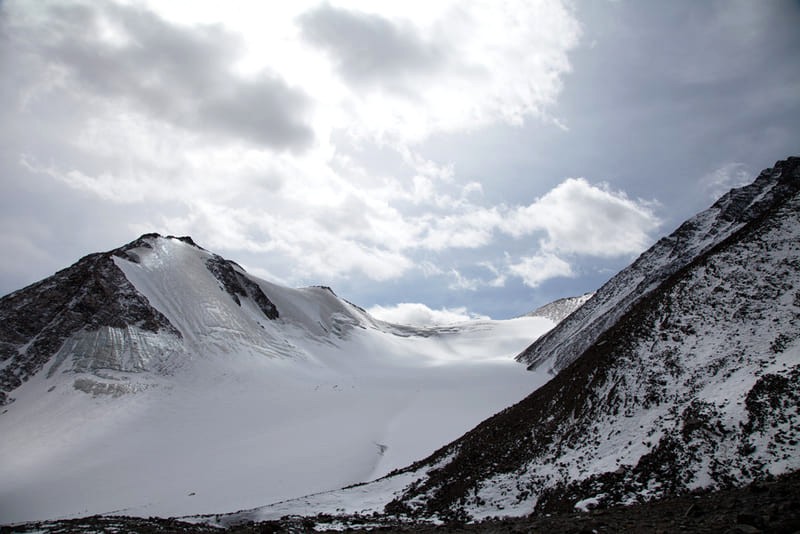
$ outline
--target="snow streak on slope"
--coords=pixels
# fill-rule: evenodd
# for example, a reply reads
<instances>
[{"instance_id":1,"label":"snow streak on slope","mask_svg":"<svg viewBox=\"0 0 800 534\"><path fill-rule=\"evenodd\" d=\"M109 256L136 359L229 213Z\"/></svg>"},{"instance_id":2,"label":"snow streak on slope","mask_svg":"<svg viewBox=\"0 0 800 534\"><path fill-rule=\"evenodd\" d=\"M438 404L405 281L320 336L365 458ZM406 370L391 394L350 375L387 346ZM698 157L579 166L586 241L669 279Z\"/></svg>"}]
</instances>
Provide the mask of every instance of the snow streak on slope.
<instances>
[{"instance_id":1,"label":"snow streak on slope","mask_svg":"<svg viewBox=\"0 0 800 534\"><path fill-rule=\"evenodd\" d=\"M800 186L799 157L776 162L775 167L762 172L751 185L729 191L710 208L685 222L672 234L660 240L633 263L614 277L596 292L592 298L555 328L517 356L518 360L527 364L531 369L542 366L558 373L578 357L635 304L698 256L710 250L747 224L760 218L777 199L796 192Z\"/></svg>"},{"instance_id":2,"label":"snow streak on slope","mask_svg":"<svg viewBox=\"0 0 800 534\"><path fill-rule=\"evenodd\" d=\"M417 329L377 322L359 308L339 299L328 288L287 289L247 275L240 267L194 245L190 240L150 235L102 256L104 272L125 274L119 282L151 310L127 317L120 307L115 320L93 327L60 330L61 342L22 385L10 391L15 399L0 412L0 523L111 512L167 516L235 510L333 489L381 476L431 452L536 387L538 378L513 361L513 355L554 324L541 318L473 322L441 328ZM144 328L137 315L160 317L160 329ZM13 313L34 315L37 310L20 306ZM113 284L104 293L114 302ZM31 301L24 289L15 298ZM58 280L41 282L58 290ZM50 302L44 291L37 302Z\"/></svg>"}]
</instances>

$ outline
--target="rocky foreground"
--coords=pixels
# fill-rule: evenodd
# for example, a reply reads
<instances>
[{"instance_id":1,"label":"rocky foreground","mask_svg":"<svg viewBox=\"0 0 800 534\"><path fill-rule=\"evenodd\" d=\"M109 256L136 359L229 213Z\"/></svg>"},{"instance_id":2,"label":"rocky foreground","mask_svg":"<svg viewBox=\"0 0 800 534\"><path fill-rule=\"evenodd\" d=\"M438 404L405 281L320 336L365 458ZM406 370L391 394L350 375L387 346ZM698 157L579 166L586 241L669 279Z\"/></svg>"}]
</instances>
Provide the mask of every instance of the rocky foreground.
<instances>
[{"instance_id":1,"label":"rocky foreground","mask_svg":"<svg viewBox=\"0 0 800 534\"><path fill-rule=\"evenodd\" d=\"M436 526L427 524L398 524L387 518L341 517L320 516L315 518L288 517L282 520L248 524L222 529L170 519L97 516L79 519L30 523L22 525L0 527L0 534L35 532L62 533L109 532L156 533L236 533L325 532L330 526L339 531L367 530L383 532L414 532L419 533L452 532L516 533L529 532L589 533L612 532L661 533L684 532L709 533L800 533L800 471L767 481L755 482L743 488L686 495L638 505L521 518L489 520L473 524L454 523Z\"/></svg>"}]
</instances>

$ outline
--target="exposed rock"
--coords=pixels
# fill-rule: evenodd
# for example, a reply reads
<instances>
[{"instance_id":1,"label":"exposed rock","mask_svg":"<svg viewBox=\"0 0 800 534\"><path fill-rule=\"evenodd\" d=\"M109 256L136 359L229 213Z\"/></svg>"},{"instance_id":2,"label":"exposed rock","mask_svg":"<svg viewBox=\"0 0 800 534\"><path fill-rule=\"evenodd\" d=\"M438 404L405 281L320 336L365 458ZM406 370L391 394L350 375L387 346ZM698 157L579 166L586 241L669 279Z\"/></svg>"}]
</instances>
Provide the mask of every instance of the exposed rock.
<instances>
[{"instance_id":1,"label":"exposed rock","mask_svg":"<svg viewBox=\"0 0 800 534\"><path fill-rule=\"evenodd\" d=\"M236 303L241 306L240 296L251 298L268 319L274 320L280 316L277 309L258 285L238 271L242 268L235 263L218 255L214 255L206 261L206 266Z\"/></svg>"}]
</instances>

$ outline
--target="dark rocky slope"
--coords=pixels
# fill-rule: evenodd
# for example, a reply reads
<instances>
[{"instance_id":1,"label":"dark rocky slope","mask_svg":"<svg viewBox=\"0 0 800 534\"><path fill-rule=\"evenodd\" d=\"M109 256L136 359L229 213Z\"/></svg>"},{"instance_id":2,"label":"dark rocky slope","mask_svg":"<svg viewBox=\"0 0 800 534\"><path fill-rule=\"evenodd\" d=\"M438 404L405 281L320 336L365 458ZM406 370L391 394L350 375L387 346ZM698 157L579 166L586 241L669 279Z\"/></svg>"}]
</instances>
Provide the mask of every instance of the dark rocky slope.
<instances>
[{"instance_id":1,"label":"dark rocky slope","mask_svg":"<svg viewBox=\"0 0 800 534\"><path fill-rule=\"evenodd\" d=\"M573 313L591 298L595 294L590 292L580 296L562 298L546 304L527 314L525 316L538 317L543 317L551 320L556 323L559 323Z\"/></svg>"},{"instance_id":2,"label":"dark rocky slope","mask_svg":"<svg viewBox=\"0 0 800 534\"><path fill-rule=\"evenodd\" d=\"M732 192L653 247L557 328L561 333L542 342L530 361L534 367L548 361L561 372L529 397L489 419L458 440L406 471L440 464L409 486L385 508L388 514L459 519L534 512L563 512L578 507L626 504L690 492L700 487L728 487L800 468L800 224L800 158L791 158L762 173L753 185ZM608 315L594 316L602 307Z\"/></svg>"},{"instance_id":3,"label":"dark rocky slope","mask_svg":"<svg viewBox=\"0 0 800 534\"><path fill-rule=\"evenodd\" d=\"M349 531L363 529L388 533L434 533L438 532L499 534L553 532L565 534L580 534L607 532L665 533L678 532L717 534L756 534L763 532L791 534L800 531L800 473L793 473L773 480L750 484L746 487L710 492L700 492L637 505L595 509L588 512L568 512L507 519L490 519L472 524L454 522L438 525L423 523L400 523L390 518L346 518L338 524ZM88 532L185 533L228 533L243 534L327 532L328 517L291 517L281 520L245 524L223 529L169 519L108 516L94 516L78 519L29 523L24 525L0 527L0 534L36 532L67 534Z\"/></svg>"}]
</instances>

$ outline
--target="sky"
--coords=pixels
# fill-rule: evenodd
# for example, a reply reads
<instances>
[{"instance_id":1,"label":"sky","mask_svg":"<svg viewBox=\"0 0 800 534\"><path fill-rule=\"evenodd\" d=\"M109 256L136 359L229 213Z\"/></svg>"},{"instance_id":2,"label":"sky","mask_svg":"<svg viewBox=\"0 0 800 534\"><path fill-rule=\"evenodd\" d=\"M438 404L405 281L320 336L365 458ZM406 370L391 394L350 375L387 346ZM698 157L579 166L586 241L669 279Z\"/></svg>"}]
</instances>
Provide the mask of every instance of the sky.
<instances>
[{"instance_id":1,"label":"sky","mask_svg":"<svg viewBox=\"0 0 800 534\"><path fill-rule=\"evenodd\" d=\"M800 6L799 2L576 0L374 2L146 0L36 1L0 0L0 294L5 294L50 275L88 253L114 249L148 232L191 237L200 245L238 263L256 276L289 286L323 285L384 319L421 325L484 317L503 319L522 315L554 299L595 290L657 240L730 189L752 181L761 170L800 151Z\"/></svg>"}]
</instances>

